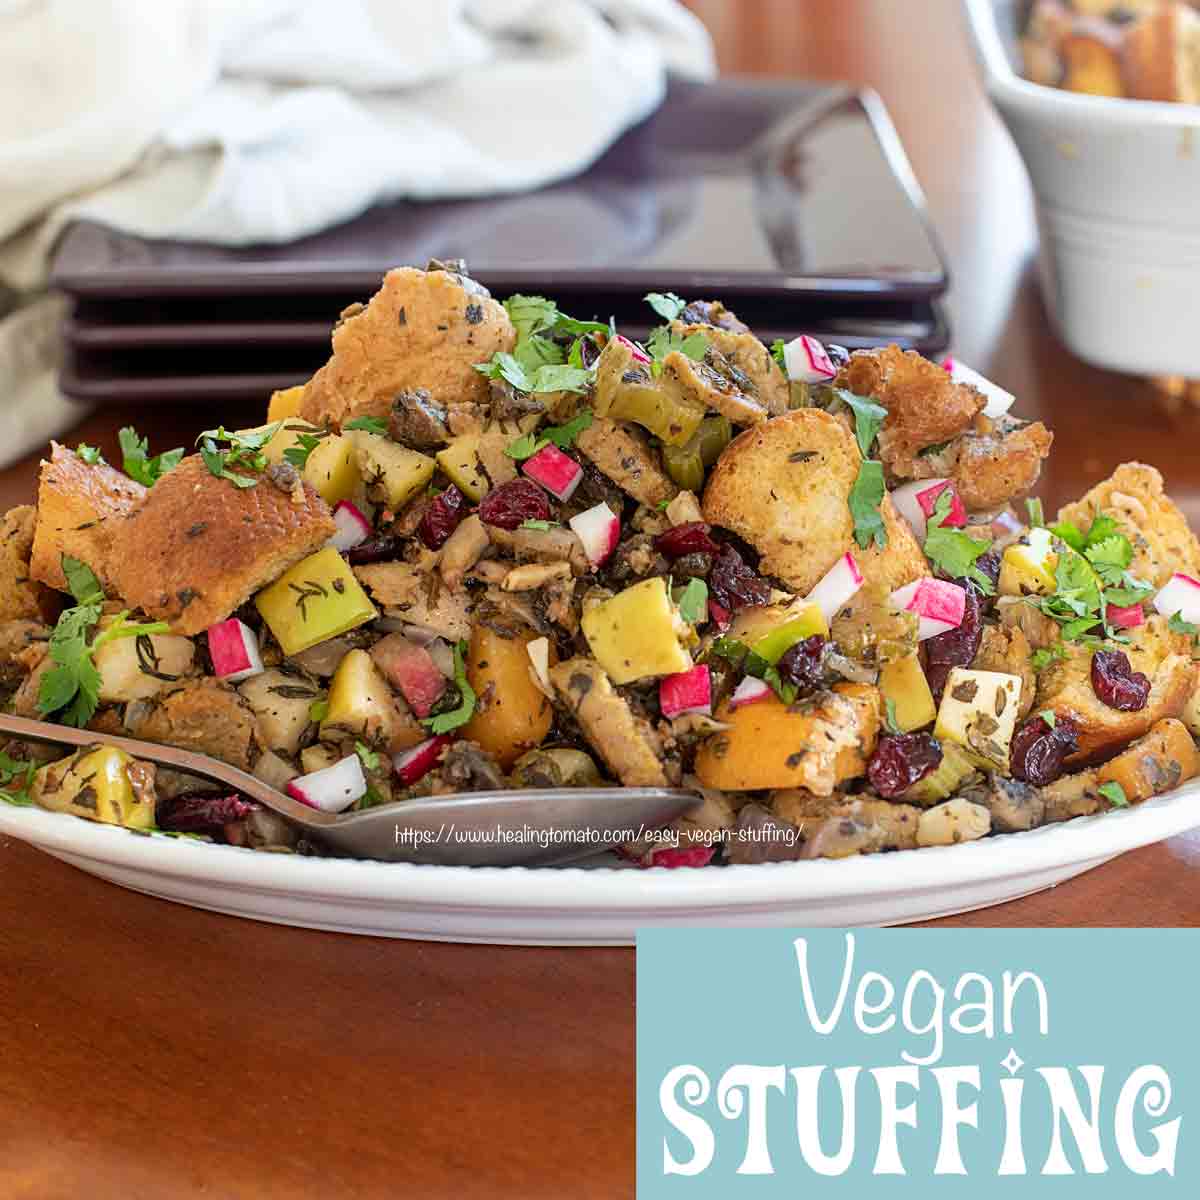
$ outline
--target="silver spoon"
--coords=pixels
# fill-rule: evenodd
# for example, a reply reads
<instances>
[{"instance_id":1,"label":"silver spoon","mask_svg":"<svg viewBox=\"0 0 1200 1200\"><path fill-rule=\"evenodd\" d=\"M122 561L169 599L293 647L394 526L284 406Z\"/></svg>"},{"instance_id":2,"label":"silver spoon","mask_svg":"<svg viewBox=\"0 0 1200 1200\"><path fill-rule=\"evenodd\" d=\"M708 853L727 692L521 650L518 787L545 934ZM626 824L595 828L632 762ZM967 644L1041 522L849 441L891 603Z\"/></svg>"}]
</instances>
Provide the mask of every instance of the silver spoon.
<instances>
[{"instance_id":1,"label":"silver spoon","mask_svg":"<svg viewBox=\"0 0 1200 1200\"><path fill-rule=\"evenodd\" d=\"M288 819L314 841L342 855L384 861L477 866L547 865L572 861L610 849L646 830L659 828L700 803L695 792L679 789L611 787L501 790L402 801L352 813L330 814L311 808L278 791L248 773L207 756L170 746L0 714L0 733L20 739L75 748L109 744L137 758L228 786Z\"/></svg>"}]
</instances>

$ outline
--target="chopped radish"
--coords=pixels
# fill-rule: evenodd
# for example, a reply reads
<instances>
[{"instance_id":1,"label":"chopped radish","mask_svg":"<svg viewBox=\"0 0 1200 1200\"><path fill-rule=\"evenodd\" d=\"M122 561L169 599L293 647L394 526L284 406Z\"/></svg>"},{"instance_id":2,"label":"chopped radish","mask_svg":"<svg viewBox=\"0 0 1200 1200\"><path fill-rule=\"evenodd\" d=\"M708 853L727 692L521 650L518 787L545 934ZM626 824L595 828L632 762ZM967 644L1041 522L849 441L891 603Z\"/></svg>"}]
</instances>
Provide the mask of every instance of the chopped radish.
<instances>
[{"instance_id":1,"label":"chopped radish","mask_svg":"<svg viewBox=\"0 0 1200 1200\"><path fill-rule=\"evenodd\" d=\"M708 609L710 617L721 633L727 631L731 623L731 612L719 605L710 598L708 602Z\"/></svg>"},{"instance_id":2,"label":"chopped radish","mask_svg":"<svg viewBox=\"0 0 1200 1200\"><path fill-rule=\"evenodd\" d=\"M889 598L891 604L902 611L912 611L919 615L918 640L925 640L955 628L961 624L965 609L965 589L951 582L930 578L922 578L894 591Z\"/></svg>"},{"instance_id":3,"label":"chopped radish","mask_svg":"<svg viewBox=\"0 0 1200 1200\"><path fill-rule=\"evenodd\" d=\"M1156 612L1169 617L1179 614L1184 621L1193 624L1200 624L1200 581L1184 573L1175 573L1156 595L1153 602Z\"/></svg>"},{"instance_id":4,"label":"chopped radish","mask_svg":"<svg viewBox=\"0 0 1200 1200\"><path fill-rule=\"evenodd\" d=\"M735 709L744 705L757 702L767 697L771 692L770 688L764 681L748 675L738 685L730 697L730 704Z\"/></svg>"},{"instance_id":5,"label":"chopped radish","mask_svg":"<svg viewBox=\"0 0 1200 1200\"><path fill-rule=\"evenodd\" d=\"M560 501L567 502L571 497L583 479L583 469L577 461L553 445L546 445L524 463L522 468L525 474L543 487Z\"/></svg>"},{"instance_id":6,"label":"chopped radish","mask_svg":"<svg viewBox=\"0 0 1200 1200\"><path fill-rule=\"evenodd\" d=\"M333 518L338 530L330 540L330 544L340 552L345 552L360 544L370 536L372 529L369 521L357 506L343 499L333 509Z\"/></svg>"},{"instance_id":7,"label":"chopped radish","mask_svg":"<svg viewBox=\"0 0 1200 1200\"><path fill-rule=\"evenodd\" d=\"M661 714L669 720L690 713L711 714L711 679L708 666L701 664L687 671L665 677L660 682L659 698Z\"/></svg>"},{"instance_id":8,"label":"chopped radish","mask_svg":"<svg viewBox=\"0 0 1200 1200\"><path fill-rule=\"evenodd\" d=\"M238 619L230 618L208 628L207 634L208 646L215 676L233 684L263 673L264 669L257 638L254 632Z\"/></svg>"},{"instance_id":9,"label":"chopped radish","mask_svg":"<svg viewBox=\"0 0 1200 1200\"><path fill-rule=\"evenodd\" d=\"M372 658L388 682L400 692L418 718L426 718L447 689L447 678L434 659L429 649L415 644L398 634L392 634L379 641L372 649Z\"/></svg>"},{"instance_id":10,"label":"chopped radish","mask_svg":"<svg viewBox=\"0 0 1200 1200\"><path fill-rule=\"evenodd\" d=\"M952 481L948 479L930 479L905 484L890 493L892 501L897 510L912 528L918 540L923 543L927 532L927 522L934 514L937 501L940 495L949 488L951 496L949 511L943 523L944 527L961 528L967 524L967 515L965 507Z\"/></svg>"},{"instance_id":11,"label":"chopped radish","mask_svg":"<svg viewBox=\"0 0 1200 1200\"><path fill-rule=\"evenodd\" d=\"M541 690L548 696L554 698L549 675L550 662L549 657L550 644L548 638L542 637L530 641L526 647L535 681Z\"/></svg>"},{"instance_id":12,"label":"chopped radish","mask_svg":"<svg viewBox=\"0 0 1200 1200\"><path fill-rule=\"evenodd\" d=\"M814 587L806 599L819 607L828 624L863 585L863 577L852 554L847 551L830 569Z\"/></svg>"},{"instance_id":13,"label":"chopped radish","mask_svg":"<svg viewBox=\"0 0 1200 1200\"><path fill-rule=\"evenodd\" d=\"M367 784L358 754L352 754L330 766L292 780L287 784L287 792L291 797L316 809L327 812L342 812L367 793Z\"/></svg>"},{"instance_id":14,"label":"chopped radish","mask_svg":"<svg viewBox=\"0 0 1200 1200\"><path fill-rule=\"evenodd\" d=\"M637 344L623 335L617 334L615 340L624 345L630 350L634 361L644 364L649 364L653 361L650 355Z\"/></svg>"},{"instance_id":15,"label":"chopped radish","mask_svg":"<svg viewBox=\"0 0 1200 1200\"><path fill-rule=\"evenodd\" d=\"M452 743L453 739L447 735L438 735L427 740L410 749L393 756L393 766L402 784L409 786L417 782L436 766L443 750Z\"/></svg>"},{"instance_id":16,"label":"chopped radish","mask_svg":"<svg viewBox=\"0 0 1200 1200\"><path fill-rule=\"evenodd\" d=\"M568 524L582 542L589 561L593 567L602 565L611 555L618 545L620 537L620 521L604 501L571 518Z\"/></svg>"},{"instance_id":17,"label":"chopped radish","mask_svg":"<svg viewBox=\"0 0 1200 1200\"><path fill-rule=\"evenodd\" d=\"M789 380L811 384L825 383L834 378L838 372L821 341L807 335L802 335L787 343L784 349L784 357Z\"/></svg>"},{"instance_id":18,"label":"chopped radish","mask_svg":"<svg viewBox=\"0 0 1200 1200\"><path fill-rule=\"evenodd\" d=\"M1014 395L1006 391L966 365L953 358L946 358L942 365L956 382L972 386L988 399L983 411L983 415L993 419L998 418L1006 414L1015 401Z\"/></svg>"},{"instance_id":19,"label":"chopped radish","mask_svg":"<svg viewBox=\"0 0 1200 1200\"><path fill-rule=\"evenodd\" d=\"M646 868L660 867L665 868L697 868L707 866L715 854L715 846L696 845L692 846L661 847L653 849L640 865Z\"/></svg>"},{"instance_id":20,"label":"chopped radish","mask_svg":"<svg viewBox=\"0 0 1200 1200\"><path fill-rule=\"evenodd\" d=\"M1124 607L1109 604L1106 608L1106 618L1109 625L1121 628L1134 628L1144 623L1144 612L1140 603Z\"/></svg>"}]
</instances>

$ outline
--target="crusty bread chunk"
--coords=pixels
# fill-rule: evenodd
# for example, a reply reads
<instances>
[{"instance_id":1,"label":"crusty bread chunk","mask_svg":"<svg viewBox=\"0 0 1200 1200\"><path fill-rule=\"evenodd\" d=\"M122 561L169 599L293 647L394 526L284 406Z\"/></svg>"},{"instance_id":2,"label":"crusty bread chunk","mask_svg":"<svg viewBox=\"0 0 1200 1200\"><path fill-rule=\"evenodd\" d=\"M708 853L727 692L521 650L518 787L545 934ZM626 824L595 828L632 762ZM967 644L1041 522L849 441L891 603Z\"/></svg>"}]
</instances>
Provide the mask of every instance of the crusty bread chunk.
<instances>
[{"instance_id":1,"label":"crusty bread chunk","mask_svg":"<svg viewBox=\"0 0 1200 1200\"><path fill-rule=\"evenodd\" d=\"M857 443L845 422L817 409L799 409L746 430L729 444L712 471L703 498L704 520L735 532L760 551L762 572L779 578L798 593L807 594L844 552L851 549L868 584L887 593L929 572L927 561L911 530L885 495L880 509L887 534L887 547L862 550L855 541L848 499L862 462Z\"/></svg>"},{"instance_id":2,"label":"crusty bread chunk","mask_svg":"<svg viewBox=\"0 0 1200 1200\"><path fill-rule=\"evenodd\" d=\"M152 700L129 706L127 719L132 736L148 741L175 746L211 756L248 771L262 752L257 720L248 702L231 686L213 677L186 682L160 694Z\"/></svg>"},{"instance_id":3,"label":"crusty bread chunk","mask_svg":"<svg viewBox=\"0 0 1200 1200\"><path fill-rule=\"evenodd\" d=\"M660 457L650 446L644 434L632 426L617 423L607 418L598 417L576 437L576 447L605 475L642 504L652 508L673 499L680 491L663 469Z\"/></svg>"},{"instance_id":4,"label":"crusty bread chunk","mask_svg":"<svg viewBox=\"0 0 1200 1200\"><path fill-rule=\"evenodd\" d=\"M1111 97L1123 97L1126 93L1126 85L1122 75L1121 56L1122 37L1119 29L1099 18L1091 19L1084 17L1075 20L1070 31L1062 38L1059 48L1064 70L1062 85L1064 89L1084 94Z\"/></svg>"},{"instance_id":5,"label":"crusty bread chunk","mask_svg":"<svg viewBox=\"0 0 1200 1200\"><path fill-rule=\"evenodd\" d=\"M987 403L984 395L969 385L955 382L944 369L914 351L906 351L893 344L883 349L856 352L838 374L834 385L875 401L889 411L879 434L879 455L891 477L906 479L915 477L916 456L922 449L948 441L968 431Z\"/></svg>"},{"instance_id":6,"label":"crusty bread chunk","mask_svg":"<svg viewBox=\"0 0 1200 1200\"><path fill-rule=\"evenodd\" d=\"M1091 682L1092 649L1077 643L1062 643L1066 658L1045 669L1039 677L1035 711L1051 710L1059 717L1070 717L1080 731L1078 751L1067 761L1072 766L1094 761L1116 752L1164 718L1181 716L1196 685L1196 665L1191 660L1187 636L1170 633L1165 619L1156 615L1129 632L1130 642L1122 647L1134 671L1144 673L1152 682L1145 708L1131 713L1110 708L1097 696Z\"/></svg>"},{"instance_id":7,"label":"crusty bread chunk","mask_svg":"<svg viewBox=\"0 0 1200 1200\"><path fill-rule=\"evenodd\" d=\"M1134 555L1130 569L1133 574L1160 587L1177 571L1200 577L1200 545L1180 510L1164 493L1162 476L1156 468L1133 462L1120 465L1109 478L1090 489L1080 500L1061 509L1058 514L1058 521L1069 521L1085 532L1096 515L1101 512L1114 518L1133 546Z\"/></svg>"},{"instance_id":8,"label":"crusty bread chunk","mask_svg":"<svg viewBox=\"0 0 1200 1200\"><path fill-rule=\"evenodd\" d=\"M115 525L141 503L147 493L144 487L106 464L88 465L76 453L52 441L50 461L42 461L38 493L37 516L30 565L30 577L61 591L69 590L61 563L64 554L86 563L109 591L112 537Z\"/></svg>"},{"instance_id":9,"label":"crusty bread chunk","mask_svg":"<svg viewBox=\"0 0 1200 1200\"><path fill-rule=\"evenodd\" d=\"M967 435L959 439L956 463L953 475L955 485L966 508L973 512L990 512L1029 494L1039 478L1043 460L1048 456L1054 436L1040 421L1023 424L1003 418L992 433Z\"/></svg>"},{"instance_id":10,"label":"crusty bread chunk","mask_svg":"<svg viewBox=\"0 0 1200 1200\"><path fill-rule=\"evenodd\" d=\"M174 634L192 635L227 617L254 594L327 541L337 529L326 504L308 483L286 492L263 475L254 487L242 488L212 474L199 455L192 455L156 483L141 506L118 525L112 539L110 569L114 594L158 620L168 621Z\"/></svg>"},{"instance_id":11,"label":"crusty bread chunk","mask_svg":"<svg viewBox=\"0 0 1200 1200\"><path fill-rule=\"evenodd\" d=\"M0 622L27 620L54 622L62 608L62 599L56 592L39 584L30 575L30 560L35 528L35 509L31 506L21 506L9 510L0 521Z\"/></svg>"},{"instance_id":12,"label":"crusty bread chunk","mask_svg":"<svg viewBox=\"0 0 1200 1200\"><path fill-rule=\"evenodd\" d=\"M1186 4L1175 2L1161 4L1124 32L1121 48L1121 66L1128 95L1136 99L1200 104L1200 17Z\"/></svg>"},{"instance_id":13,"label":"crusty bread chunk","mask_svg":"<svg viewBox=\"0 0 1200 1200\"><path fill-rule=\"evenodd\" d=\"M487 402L489 381L474 368L498 351L512 351L517 335L505 309L474 282L445 270L424 271L406 266L388 272L380 289L362 311L341 321L332 334L333 355L307 384L300 415L316 425L331 423L338 427L354 417L371 416L387 421L396 395L403 390L427 389L433 403L441 406L468 401Z\"/></svg>"}]
</instances>

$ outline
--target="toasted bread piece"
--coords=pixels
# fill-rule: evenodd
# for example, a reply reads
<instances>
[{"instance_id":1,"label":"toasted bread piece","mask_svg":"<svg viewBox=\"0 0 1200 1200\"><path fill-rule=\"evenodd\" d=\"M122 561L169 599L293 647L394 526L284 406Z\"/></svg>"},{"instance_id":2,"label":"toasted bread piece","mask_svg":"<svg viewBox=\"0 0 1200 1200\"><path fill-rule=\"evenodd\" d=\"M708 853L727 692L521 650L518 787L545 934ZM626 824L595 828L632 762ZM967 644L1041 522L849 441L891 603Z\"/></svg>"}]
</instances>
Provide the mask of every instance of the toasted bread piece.
<instances>
[{"instance_id":1,"label":"toasted bread piece","mask_svg":"<svg viewBox=\"0 0 1200 1200\"><path fill-rule=\"evenodd\" d=\"M790 394L788 379L762 341L750 332L732 330L707 323L689 324L682 320L671 322L672 331L685 338L691 334L700 333L708 340L709 344L749 380L755 394L773 416L788 411Z\"/></svg>"},{"instance_id":2,"label":"toasted bread piece","mask_svg":"<svg viewBox=\"0 0 1200 1200\"><path fill-rule=\"evenodd\" d=\"M859 549L853 537L853 521L847 503L862 461L856 441L845 422L817 409L799 409L745 431L728 446L711 472L703 499L704 520L736 532L762 554L761 571L779 578L798 593L807 594L843 553L851 549L868 583L890 591L929 572L927 561L908 524L899 517L887 495L880 506L887 536L887 548Z\"/></svg>"},{"instance_id":3,"label":"toasted bread piece","mask_svg":"<svg viewBox=\"0 0 1200 1200\"><path fill-rule=\"evenodd\" d=\"M955 382L947 371L914 351L906 351L893 344L883 349L856 352L838 374L834 385L873 399L889 411L879 434L880 457L891 477L902 479L915 478L915 458L923 448L947 442L968 431L986 403L984 395L969 385Z\"/></svg>"},{"instance_id":4,"label":"toasted bread piece","mask_svg":"<svg viewBox=\"0 0 1200 1200\"><path fill-rule=\"evenodd\" d=\"M314 424L330 423L340 428L348 419L371 415L386 422L398 392L426 388L433 403L443 407L455 402L488 401L489 381L474 368L498 351L512 351L517 336L506 310L473 281L445 270L424 271L406 266L388 272L379 291L365 307L336 326L332 337L333 355L307 384L300 415Z\"/></svg>"},{"instance_id":5,"label":"toasted bread piece","mask_svg":"<svg viewBox=\"0 0 1200 1200\"><path fill-rule=\"evenodd\" d=\"M127 710L128 727L133 736L147 741L175 746L205 754L245 770L250 770L262 751L256 715L249 704L232 686L212 677L187 682L147 701L130 705Z\"/></svg>"},{"instance_id":6,"label":"toasted bread piece","mask_svg":"<svg viewBox=\"0 0 1200 1200\"><path fill-rule=\"evenodd\" d=\"M1114 517L1133 545L1134 555L1130 569L1133 574L1158 586L1162 585L1177 571L1200 577L1200 545L1182 513L1164 493L1162 476L1155 468L1133 462L1120 465L1109 478L1089 490L1080 500L1061 509L1058 514L1058 521L1071 521L1085 533L1095 515L1101 512Z\"/></svg>"},{"instance_id":7,"label":"toasted bread piece","mask_svg":"<svg viewBox=\"0 0 1200 1200\"><path fill-rule=\"evenodd\" d=\"M1145 732L1160 719L1181 716L1196 685L1196 667L1189 654L1176 651L1180 636L1168 633L1165 620L1156 616L1130 633L1131 643L1123 647L1135 672L1142 672L1151 679L1151 688L1145 708L1135 712L1124 712L1109 707L1098 698L1091 684L1092 649L1078 644L1064 642L1067 658L1047 668L1039 676L1036 711L1051 710L1058 716L1072 719L1080 731L1078 751L1067 760L1070 766L1081 765L1114 753Z\"/></svg>"},{"instance_id":8,"label":"toasted bread piece","mask_svg":"<svg viewBox=\"0 0 1200 1200\"><path fill-rule=\"evenodd\" d=\"M53 623L62 609L62 596L38 583L30 575L30 560L35 528L35 509L31 506L21 506L9 510L0 521L0 622L28 619Z\"/></svg>"},{"instance_id":9,"label":"toasted bread piece","mask_svg":"<svg viewBox=\"0 0 1200 1200\"><path fill-rule=\"evenodd\" d=\"M263 476L255 486L242 488L212 474L199 456L194 454L157 482L141 506L115 528L109 564L116 595L158 620L168 621L174 634L193 635L228 617L255 593L303 558L320 548L337 531L328 508L313 488L305 483L288 493Z\"/></svg>"},{"instance_id":10,"label":"toasted bread piece","mask_svg":"<svg viewBox=\"0 0 1200 1200\"><path fill-rule=\"evenodd\" d=\"M1121 65L1121 34L1119 29L1102 20L1085 18L1077 19L1069 33L1062 38L1059 44L1059 52L1064 66L1063 89L1079 93L1098 96L1121 97L1127 93Z\"/></svg>"},{"instance_id":11,"label":"toasted bread piece","mask_svg":"<svg viewBox=\"0 0 1200 1200\"><path fill-rule=\"evenodd\" d=\"M1120 52L1120 65L1127 94L1136 99L1200 104L1200 17L1187 5L1176 2L1162 4L1125 31Z\"/></svg>"},{"instance_id":12,"label":"toasted bread piece","mask_svg":"<svg viewBox=\"0 0 1200 1200\"><path fill-rule=\"evenodd\" d=\"M111 591L111 548L114 527L141 503L148 491L141 485L105 464L88 465L72 451L52 441L50 460L41 462L36 523L30 565L30 577L63 592L69 589L60 563L64 554L88 564L107 591Z\"/></svg>"},{"instance_id":13,"label":"toasted bread piece","mask_svg":"<svg viewBox=\"0 0 1200 1200\"><path fill-rule=\"evenodd\" d=\"M960 439L953 477L963 503L971 512L991 512L1014 500L1023 498L1032 490L1040 475L1042 463L1049 453L1053 436L1041 422L1022 423L1003 418L990 434L967 434Z\"/></svg>"}]
</instances>

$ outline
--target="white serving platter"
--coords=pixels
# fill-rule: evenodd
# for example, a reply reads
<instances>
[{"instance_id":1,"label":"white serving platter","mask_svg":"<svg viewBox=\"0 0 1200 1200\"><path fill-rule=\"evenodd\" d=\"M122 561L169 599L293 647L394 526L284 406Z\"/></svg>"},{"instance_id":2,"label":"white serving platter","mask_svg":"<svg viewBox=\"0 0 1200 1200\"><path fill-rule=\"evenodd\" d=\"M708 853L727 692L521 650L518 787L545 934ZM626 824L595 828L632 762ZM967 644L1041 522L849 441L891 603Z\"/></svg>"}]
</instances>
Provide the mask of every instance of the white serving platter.
<instances>
[{"instance_id":1,"label":"white serving platter","mask_svg":"<svg viewBox=\"0 0 1200 1200\"><path fill-rule=\"evenodd\" d=\"M317 929L387 937L502 944L631 945L637 929L652 926L882 926L921 920L989 906L1054 886L1129 851L1200 826L1200 779L1173 792L1134 808L951 847L889 853L844 860L678 870L607 867L475 868L420 866L271 854L183 839L140 835L61 814L0 804L0 833L21 839L82 870L122 886L171 901L236 916Z\"/></svg>"}]
</instances>

